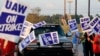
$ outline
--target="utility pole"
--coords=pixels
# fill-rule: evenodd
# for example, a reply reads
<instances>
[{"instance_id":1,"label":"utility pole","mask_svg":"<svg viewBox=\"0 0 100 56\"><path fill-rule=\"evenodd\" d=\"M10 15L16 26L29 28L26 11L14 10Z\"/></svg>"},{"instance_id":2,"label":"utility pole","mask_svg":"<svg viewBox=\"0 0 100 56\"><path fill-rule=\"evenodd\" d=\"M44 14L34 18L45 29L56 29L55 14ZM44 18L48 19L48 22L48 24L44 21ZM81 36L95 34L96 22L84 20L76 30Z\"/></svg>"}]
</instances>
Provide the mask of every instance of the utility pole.
<instances>
[{"instance_id":1,"label":"utility pole","mask_svg":"<svg viewBox=\"0 0 100 56\"><path fill-rule=\"evenodd\" d=\"M68 0L67 2L69 3L69 13L71 16L71 6L72 0Z\"/></svg>"},{"instance_id":2,"label":"utility pole","mask_svg":"<svg viewBox=\"0 0 100 56\"><path fill-rule=\"evenodd\" d=\"M71 3L69 1L69 14L71 14Z\"/></svg>"},{"instance_id":3,"label":"utility pole","mask_svg":"<svg viewBox=\"0 0 100 56\"><path fill-rule=\"evenodd\" d=\"M76 21L78 17L77 16L77 0L75 0L75 15ZM76 47L75 56L78 56L78 42L77 40Z\"/></svg>"},{"instance_id":4,"label":"utility pole","mask_svg":"<svg viewBox=\"0 0 100 56\"><path fill-rule=\"evenodd\" d=\"M64 0L64 18L66 21L66 0Z\"/></svg>"},{"instance_id":5,"label":"utility pole","mask_svg":"<svg viewBox=\"0 0 100 56\"><path fill-rule=\"evenodd\" d=\"M75 17L77 20L77 0L75 0Z\"/></svg>"},{"instance_id":6,"label":"utility pole","mask_svg":"<svg viewBox=\"0 0 100 56\"><path fill-rule=\"evenodd\" d=\"M88 0L88 15L90 18L90 0Z\"/></svg>"}]
</instances>

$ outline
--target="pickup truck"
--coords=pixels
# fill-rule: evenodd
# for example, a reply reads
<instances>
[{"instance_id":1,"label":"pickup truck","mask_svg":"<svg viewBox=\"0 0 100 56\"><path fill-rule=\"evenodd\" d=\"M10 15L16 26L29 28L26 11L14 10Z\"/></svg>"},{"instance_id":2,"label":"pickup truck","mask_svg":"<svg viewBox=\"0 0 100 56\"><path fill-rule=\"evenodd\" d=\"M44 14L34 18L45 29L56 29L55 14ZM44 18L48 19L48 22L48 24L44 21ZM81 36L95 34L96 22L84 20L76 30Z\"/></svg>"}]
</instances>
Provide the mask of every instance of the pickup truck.
<instances>
[{"instance_id":1,"label":"pickup truck","mask_svg":"<svg viewBox=\"0 0 100 56\"><path fill-rule=\"evenodd\" d=\"M49 56L51 55L58 56L56 55L60 56L58 55L65 56L73 56L73 50L72 52L73 45L71 41L72 40L67 39L70 38L65 35L63 30L61 26L57 24L49 24L35 29L34 29L36 37L36 41L31 43L31 44L26 47L23 51L23 55L26 56ZM57 44L56 44L48 46L42 47L44 46L40 46L39 37L38 38L39 34L45 33L52 32L54 31L57 31L58 32L59 42L61 43ZM32 28L31 32L33 30Z\"/></svg>"}]
</instances>

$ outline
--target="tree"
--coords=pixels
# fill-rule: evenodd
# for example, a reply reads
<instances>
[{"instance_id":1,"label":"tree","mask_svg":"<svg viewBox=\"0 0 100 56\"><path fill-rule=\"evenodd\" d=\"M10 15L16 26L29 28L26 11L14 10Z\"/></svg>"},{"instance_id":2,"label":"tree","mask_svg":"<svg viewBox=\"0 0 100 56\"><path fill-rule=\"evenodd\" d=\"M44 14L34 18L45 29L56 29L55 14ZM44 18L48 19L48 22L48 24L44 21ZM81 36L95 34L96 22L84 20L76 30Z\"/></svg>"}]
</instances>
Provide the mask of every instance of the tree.
<instances>
[{"instance_id":1,"label":"tree","mask_svg":"<svg viewBox=\"0 0 100 56\"><path fill-rule=\"evenodd\" d=\"M39 18L39 14L41 10L39 7L35 7L37 8L31 9L31 14L30 12L27 16L27 19L26 20L32 23L36 23L42 20Z\"/></svg>"},{"instance_id":2,"label":"tree","mask_svg":"<svg viewBox=\"0 0 100 56\"><path fill-rule=\"evenodd\" d=\"M51 18L52 17L48 15L43 17L45 17L44 21L45 19L46 23L51 23L52 22Z\"/></svg>"},{"instance_id":3,"label":"tree","mask_svg":"<svg viewBox=\"0 0 100 56\"><path fill-rule=\"evenodd\" d=\"M56 24L60 24L60 20L62 16L61 14L55 14L51 16L52 22L52 23Z\"/></svg>"},{"instance_id":4,"label":"tree","mask_svg":"<svg viewBox=\"0 0 100 56\"><path fill-rule=\"evenodd\" d=\"M35 20L38 18L37 14L30 13L27 15L27 19L26 20L32 23L37 23L39 21Z\"/></svg>"},{"instance_id":5,"label":"tree","mask_svg":"<svg viewBox=\"0 0 100 56\"><path fill-rule=\"evenodd\" d=\"M96 16L100 17L99 13L98 15L97 13Z\"/></svg>"},{"instance_id":6,"label":"tree","mask_svg":"<svg viewBox=\"0 0 100 56\"><path fill-rule=\"evenodd\" d=\"M76 19L76 20L79 25L80 22L80 18L84 16L82 15L77 15L77 18L75 18L75 15L71 15L72 19Z\"/></svg>"},{"instance_id":7,"label":"tree","mask_svg":"<svg viewBox=\"0 0 100 56\"><path fill-rule=\"evenodd\" d=\"M90 14L90 20L94 19L93 18L92 14L91 16Z\"/></svg>"}]
</instances>

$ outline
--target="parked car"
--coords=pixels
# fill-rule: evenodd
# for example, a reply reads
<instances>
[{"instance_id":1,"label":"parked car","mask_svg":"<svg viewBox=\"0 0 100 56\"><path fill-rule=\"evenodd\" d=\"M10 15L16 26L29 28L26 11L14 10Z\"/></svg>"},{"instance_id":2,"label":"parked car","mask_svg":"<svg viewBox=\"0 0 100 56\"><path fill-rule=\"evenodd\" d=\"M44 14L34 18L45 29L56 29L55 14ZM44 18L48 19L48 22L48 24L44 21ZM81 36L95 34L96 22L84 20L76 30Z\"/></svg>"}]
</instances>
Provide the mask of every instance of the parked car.
<instances>
[{"instance_id":1,"label":"parked car","mask_svg":"<svg viewBox=\"0 0 100 56\"><path fill-rule=\"evenodd\" d=\"M72 50L73 46L71 40L67 39L70 38L65 36L67 35L65 35L63 30L60 25L54 24L50 24L46 25L42 27L40 27L36 29L34 29L36 37L36 41L33 42L29 45L23 50L24 54L24 56L43 56L41 55L45 56L44 55L46 56L51 55L55 55L55 56L59 55L64 56L73 56L73 54ZM58 44L56 44L48 46L40 46L39 37L38 38L39 34L41 34L50 32L54 32L52 31L57 31L58 32L59 40L60 43ZM33 30L32 28L31 32Z\"/></svg>"}]
</instances>

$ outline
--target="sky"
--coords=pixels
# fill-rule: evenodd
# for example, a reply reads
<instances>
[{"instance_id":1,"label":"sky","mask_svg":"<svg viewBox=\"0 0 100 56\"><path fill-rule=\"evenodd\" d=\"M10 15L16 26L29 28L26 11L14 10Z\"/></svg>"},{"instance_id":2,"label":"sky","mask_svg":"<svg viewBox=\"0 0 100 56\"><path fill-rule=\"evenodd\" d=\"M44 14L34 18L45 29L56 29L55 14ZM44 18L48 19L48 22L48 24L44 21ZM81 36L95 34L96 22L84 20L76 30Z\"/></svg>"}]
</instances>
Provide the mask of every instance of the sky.
<instances>
[{"instance_id":1,"label":"sky","mask_svg":"<svg viewBox=\"0 0 100 56\"><path fill-rule=\"evenodd\" d=\"M31 13L33 11L31 10L37 7L41 8L40 15L49 15L58 14L62 14L63 16L64 12L64 0L19 0L17 1L25 4L29 6L28 10L29 8L29 12L27 13ZM78 14L82 14L83 16L87 16L88 14L88 0L77 0L77 12ZM94 16L97 14L100 14L100 2L97 0L90 0L91 2L91 11L90 9L91 13L90 14ZM75 0L72 0L72 2L70 6L70 9L71 13L69 13L74 15L75 13ZM68 15L69 11L69 5L68 0L66 0L66 12ZM4 2L4 0L0 0L0 9L1 9Z\"/></svg>"}]
</instances>

